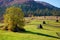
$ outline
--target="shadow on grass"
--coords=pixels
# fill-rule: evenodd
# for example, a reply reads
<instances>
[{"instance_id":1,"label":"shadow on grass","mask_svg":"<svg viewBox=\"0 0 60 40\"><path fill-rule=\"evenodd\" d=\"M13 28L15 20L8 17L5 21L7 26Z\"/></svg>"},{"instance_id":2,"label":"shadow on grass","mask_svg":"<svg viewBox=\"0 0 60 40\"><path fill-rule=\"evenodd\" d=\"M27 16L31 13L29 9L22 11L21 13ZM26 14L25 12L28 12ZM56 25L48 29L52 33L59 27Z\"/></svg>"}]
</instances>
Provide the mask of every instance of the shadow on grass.
<instances>
[{"instance_id":1,"label":"shadow on grass","mask_svg":"<svg viewBox=\"0 0 60 40\"><path fill-rule=\"evenodd\" d=\"M29 31L25 31L21 33L25 33L34 34L44 36L54 38L60 39L59 37L53 36L46 34L34 32Z\"/></svg>"}]
</instances>

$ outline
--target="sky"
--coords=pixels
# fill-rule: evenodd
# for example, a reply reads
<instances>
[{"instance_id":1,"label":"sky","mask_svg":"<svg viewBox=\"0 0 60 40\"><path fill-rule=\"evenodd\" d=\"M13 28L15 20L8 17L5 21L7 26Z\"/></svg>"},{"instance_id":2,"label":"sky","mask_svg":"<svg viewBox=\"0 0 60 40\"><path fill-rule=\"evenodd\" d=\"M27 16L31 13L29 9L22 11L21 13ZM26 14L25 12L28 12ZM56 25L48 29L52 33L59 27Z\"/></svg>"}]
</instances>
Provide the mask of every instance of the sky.
<instances>
[{"instance_id":1,"label":"sky","mask_svg":"<svg viewBox=\"0 0 60 40\"><path fill-rule=\"evenodd\" d=\"M34 0L37 1L43 1L55 6L59 8L60 8L60 0Z\"/></svg>"}]
</instances>

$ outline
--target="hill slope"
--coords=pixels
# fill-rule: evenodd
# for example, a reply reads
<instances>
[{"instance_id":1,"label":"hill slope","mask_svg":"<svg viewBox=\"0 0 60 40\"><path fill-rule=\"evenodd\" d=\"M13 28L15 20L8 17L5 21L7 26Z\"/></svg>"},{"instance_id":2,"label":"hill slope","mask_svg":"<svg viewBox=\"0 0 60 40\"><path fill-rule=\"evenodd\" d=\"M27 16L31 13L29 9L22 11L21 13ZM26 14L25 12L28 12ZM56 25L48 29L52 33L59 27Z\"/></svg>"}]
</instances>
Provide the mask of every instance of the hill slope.
<instances>
[{"instance_id":1,"label":"hill slope","mask_svg":"<svg viewBox=\"0 0 60 40\"><path fill-rule=\"evenodd\" d=\"M36 16L42 16L46 15L43 13L39 13L41 12L38 13L39 10L40 11L45 12L44 11L45 9L49 9L47 10L51 13L48 13L46 12L47 17L48 16L53 14L49 11L54 10L60 10L60 9L48 3L40 1L41 2L39 2L32 0L0 0L0 15L1 17L4 13L6 8L10 7L11 6L21 7L24 12L25 16L29 16L27 15L32 14ZM36 12L37 11L37 14Z\"/></svg>"}]
</instances>

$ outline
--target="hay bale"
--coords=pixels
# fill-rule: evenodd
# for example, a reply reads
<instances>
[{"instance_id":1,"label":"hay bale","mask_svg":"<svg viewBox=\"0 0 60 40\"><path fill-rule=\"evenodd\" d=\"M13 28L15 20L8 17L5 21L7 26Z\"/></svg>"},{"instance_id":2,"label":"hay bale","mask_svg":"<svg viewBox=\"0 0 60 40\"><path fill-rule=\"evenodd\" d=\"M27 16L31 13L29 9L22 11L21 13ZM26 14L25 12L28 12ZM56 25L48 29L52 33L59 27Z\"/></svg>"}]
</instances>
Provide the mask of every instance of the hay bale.
<instances>
[{"instance_id":1,"label":"hay bale","mask_svg":"<svg viewBox=\"0 0 60 40\"><path fill-rule=\"evenodd\" d=\"M43 24L46 24L45 20L44 22L43 20Z\"/></svg>"},{"instance_id":2,"label":"hay bale","mask_svg":"<svg viewBox=\"0 0 60 40\"><path fill-rule=\"evenodd\" d=\"M41 24L38 26L38 30L39 28L43 29L43 26Z\"/></svg>"}]
</instances>

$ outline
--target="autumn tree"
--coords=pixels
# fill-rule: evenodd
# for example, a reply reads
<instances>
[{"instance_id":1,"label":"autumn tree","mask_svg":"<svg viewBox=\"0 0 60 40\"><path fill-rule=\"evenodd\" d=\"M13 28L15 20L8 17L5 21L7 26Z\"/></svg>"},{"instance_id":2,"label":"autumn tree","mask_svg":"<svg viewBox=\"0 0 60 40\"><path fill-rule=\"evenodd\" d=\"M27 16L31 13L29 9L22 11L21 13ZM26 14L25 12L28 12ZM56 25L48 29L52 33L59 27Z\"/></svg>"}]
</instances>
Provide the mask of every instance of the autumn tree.
<instances>
[{"instance_id":1,"label":"autumn tree","mask_svg":"<svg viewBox=\"0 0 60 40\"><path fill-rule=\"evenodd\" d=\"M18 27L20 29L24 29L25 22L24 21L24 15L21 9L22 8L14 7L9 7L11 8L7 8L5 13L4 16L4 22L5 26L1 29L8 29L8 31L16 30L14 28Z\"/></svg>"}]
</instances>

